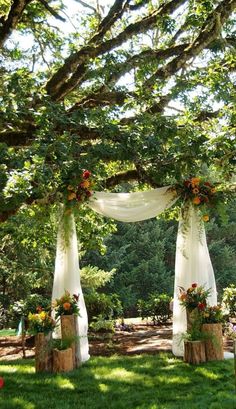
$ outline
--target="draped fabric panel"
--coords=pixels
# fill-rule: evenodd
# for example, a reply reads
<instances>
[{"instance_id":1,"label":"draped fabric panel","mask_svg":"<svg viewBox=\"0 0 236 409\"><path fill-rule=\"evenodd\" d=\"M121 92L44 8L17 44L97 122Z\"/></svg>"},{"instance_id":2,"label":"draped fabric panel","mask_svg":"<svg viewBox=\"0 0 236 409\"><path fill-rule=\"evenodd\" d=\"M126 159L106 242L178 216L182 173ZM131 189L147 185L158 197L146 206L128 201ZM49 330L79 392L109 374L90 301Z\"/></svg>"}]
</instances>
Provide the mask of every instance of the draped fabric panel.
<instances>
[{"instance_id":1,"label":"draped fabric panel","mask_svg":"<svg viewBox=\"0 0 236 409\"><path fill-rule=\"evenodd\" d=\"M179 290L180 286L187 290L193 283L201 284L206 289L211 288L211 293L208 302L211 305L217 305L217 297L216 286L213 269L208 250L204 226L203 222L199 218L198 211L191 205L185 212L185 223L182 218L179 223L176 247L175 272L174 297L173 314L173 337L172 350L175 355L179 356L183 356L183 339L182 335L187 329L186 314L185 310L180 304L178 300Z\"/></svg>"},{"instance_id":2,"label":"draped fabric panel","mask_svg":"<svg viewBox=\"0 0 236 409\"><path fill-rule=\"evenodd\" d=\"M177 199L176 192L172 190L171 191L169 186L166 187L158 188L150 191L126 193L118 193L94 192L94 194L91 198L88 204L90 208L103 215L124 222L133 222L140 221L155 217L174 204Z\"/></svg>"},{"instance_id":3,"label":"draped fabric panel","mask_svg":"<svg viewBox=\"0 0 236 409\"><path fill-rule=\"evenodd\" d=\"M88 318L81 286L80 281L80 275L78 255L78 248L75 224L73 213L66 216L67 220L67 229L70 225L70 233L65 240L65 235L64 224L65 220L63 216L60 219L57 240L57 245L55 266L53 290L52 295L52 300L59 298L64 294L65 290L68 290L72 294L79 294L79 299L78 303L80 311L80 316L77 318L78 332L79 337L78 342L78 357L80 362L84 362L89 359L87 331L88 329Z\"/></svg>"}]
</instances>

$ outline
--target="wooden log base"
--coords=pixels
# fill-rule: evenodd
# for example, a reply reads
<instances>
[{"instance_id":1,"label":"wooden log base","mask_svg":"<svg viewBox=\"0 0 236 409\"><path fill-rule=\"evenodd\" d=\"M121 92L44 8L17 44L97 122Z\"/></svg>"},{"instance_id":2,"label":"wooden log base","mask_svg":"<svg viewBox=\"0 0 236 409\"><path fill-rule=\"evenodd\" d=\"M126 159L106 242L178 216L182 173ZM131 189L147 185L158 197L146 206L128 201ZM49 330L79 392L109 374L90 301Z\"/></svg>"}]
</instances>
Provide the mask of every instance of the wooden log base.
<instances>
[{"instance_id":1,"label":"wooden log base","mask_svg":"<svg viewBox=\"0 0 236 409\"><path fill-rule=\"evenodd\" d=\"M51 340L51 333L46 335L43 333L37 333L35 336L35 368L36 372L51 372L52 370L52 361Z\"/></svg>"},{"instance_id":2,"label":"wooden log base","mask_svg":"<svg viewBox=\"0 0 236 409\"><path fill-rule=\"evenodd\" d=\"M53 372L57 373L60 372L68 372L73 370L73 365L72 350L73 349L69 348L64 350L53 349Z\"/></svg>"},{"instance_id":3,"label":"wooden log base","mask_svg":"<svg viewBox=\"0 0 236 409\"><path fill-rule=\"evenodd\" d=\"M214 323L210 324L203 324L202 327L202 332L206 334L205 346L206 352L206 357L207 361L219 360L223 360L224 358L223 343L222 328L222 324L220 323Z\"/></svg>"},{"instance_id":4,"label":"wooden log base","mask_svg":"<svg viewBox=\"0 0 236 409\"><path fill-rule=\"evenodd\" d=\"M72 350L73 367L75 368L79 366L78 358L77 353L77 344L76 337L78 336L77 325L77 317L74 315L62 315L61 318L61 330L62 340L66 340L70 341L71 339L70 345L68 345Z\"/></svg>"},{"instance_id":5,"label":"wooden log base","mask_svg":"<svg viewBox=\"0 0 236 409\"><path fill-rule=\"evenodd\" d=\"M184 361L189 363L192 364L198 364L206 361L205 349L205 345L204 341L185 341L184 344Z\"/></svg>"}]
</instances>

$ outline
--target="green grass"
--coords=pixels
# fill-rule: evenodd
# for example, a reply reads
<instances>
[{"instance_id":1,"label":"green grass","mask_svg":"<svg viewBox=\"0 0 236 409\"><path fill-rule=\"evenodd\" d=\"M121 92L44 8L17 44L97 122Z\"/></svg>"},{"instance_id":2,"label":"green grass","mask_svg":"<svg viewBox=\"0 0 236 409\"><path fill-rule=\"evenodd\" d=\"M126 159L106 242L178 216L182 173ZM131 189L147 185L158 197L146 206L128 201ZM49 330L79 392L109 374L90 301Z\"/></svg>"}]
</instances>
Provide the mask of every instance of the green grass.
<instances>
[{"instance_id":1,"label":"green grass","mask_svg":"<svg viewBox=\"0 0 236 409\"><path fill-rule=\"evenodd\" d=\"M15 336L16 334L16 330L14 329L2 329L4 330L0 330L0 337Z\"/></svg>"},{"instance_id":2,"label":"green grass","mask_svg":"<svg viewBox=\"0 0 236 409\"><path fill-rule=\"evenodd\" d=\"M175 358L170 354L161 354L159 355L122 356L102 357L94 357L77 370L66 374L35 374L34 360L23 360L11 362L1 362L0 375L4 377L5 385L0 391L0 409L7 409L236 409L236 395L234 389L233 360L228 360L194 366L185 363L181 360Z\"/></svg>"}]
</instances>

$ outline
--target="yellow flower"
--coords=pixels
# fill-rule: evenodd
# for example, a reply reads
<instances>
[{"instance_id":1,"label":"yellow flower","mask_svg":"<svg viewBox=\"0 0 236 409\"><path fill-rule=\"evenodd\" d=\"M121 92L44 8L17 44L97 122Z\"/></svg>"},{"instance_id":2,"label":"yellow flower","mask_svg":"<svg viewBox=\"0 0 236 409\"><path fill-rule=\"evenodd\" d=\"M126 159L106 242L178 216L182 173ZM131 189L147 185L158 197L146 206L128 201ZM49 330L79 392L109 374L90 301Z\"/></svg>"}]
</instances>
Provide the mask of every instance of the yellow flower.
<instances>
[{"instance_id":1,"label":"yellow flower","mask_svg":"<svg viewBox=\"0 0 236 409\"><path fill-rule=\"evenodd\" d=\"M211 188L211 193L215 193L216 191L216 189L215 188Z\"/></svg>"},{"instance_id":2,"label":"yellow flower","mask_svg":"<svg viewBox=\"0 0 236 409\"><path fill-rule=\"evenodd\" d=\"M74 190L74 187L72 185L68 185L67 188L67 190L72 191Z\"/></svg>"},{"instance_id":3,"label":"yellow flower","mask_svg":"<svg viewBox=\"0 0 236 409\"><path fill-rule=\"evenodd\" d=\"M72 192L68 195L67 199L70 201L76 198L76 194L73 192Z\"/></svg>"},{"instance_id":4,"label":"yellow flower","mask_svg":"<svg viewBox=\"0 0 236 409\"><path fill-rule=\"evenodd\" d=\"M195 187L195 188L192 189L192 192L195 194L199 193L199 189Z\"/></svg>"},{"instance_id":5,"label":"yellow flower","mask_svg":"<svg viewBox=\"0 0 236 409\"><path fill-rule=\"evenodd\" d=\"M202 220L205 222L208 222L209 220L209 216L207 214L202 216Z\"/></svg>"},{"instance_id":6,"label":"yellow flower","mask_svg":"<svg viewBox=\"0 0 236 409\"><path fill-rule=\"evenodd\" d=\"M45 320L47 315L45 311L42 311L39 315L42 320Z\"/></svg>"},{"instance_id":7,"label":"yellow flower","mask_svg":"<svg viewBox=\"0 0 236 409\"><path fill-rule=\"evenodd\" d=\"M84 180L86 181L81 182L80 186L83 188L89 188L90 184L90 181L88 180Z\"/></svg>"}]
</instances>

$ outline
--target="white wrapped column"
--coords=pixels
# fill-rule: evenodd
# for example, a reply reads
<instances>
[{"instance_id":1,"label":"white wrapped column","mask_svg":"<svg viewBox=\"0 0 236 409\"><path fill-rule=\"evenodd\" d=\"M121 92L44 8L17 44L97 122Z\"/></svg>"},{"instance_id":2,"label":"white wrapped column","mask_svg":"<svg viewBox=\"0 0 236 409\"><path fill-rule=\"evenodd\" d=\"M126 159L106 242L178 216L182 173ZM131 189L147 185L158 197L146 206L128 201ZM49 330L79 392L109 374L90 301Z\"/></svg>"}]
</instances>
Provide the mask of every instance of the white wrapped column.
<instances>
[{"instance_id":1,"label":"white wrapped column","mask_svg":"<svg viewBox=\"0 0 236 409\"><path fill-rule=\"evenodd\" d=\"M181 219L179 223L178 233L176 247L175 276L174 293L173 318L173 343L172 350L175 355L179 356L183 356L183 339L181 339L181 335L186 332L187 328L186 315L185 309L180 304L178 298L179 292L178 290L179 286L184 287L184 289L190 288L193 282L203 286L206 289L211 288L211 293L208 302L211 305L217 305L217 297L216 286L213 268L211 262L207 245L204 224L199 217L197 209L190 204L185 213L185 222Z\"/></svg>"},{"instance_id":2,"label":"white wrapped column","mask_svg":"<svg viewBox=\"0 0 236 409\"><path fill-rule=\"evenodd\" d=\"M80 275L78 255L78 250L76 230L74 218L73 214L71 214L62 216L59 225L57 240L57 245L55 267L53 288L52 297L53 300L60 297L64 294L65 290L69 291L71 295L75 294L79 295L79 299L78 303L80 311L80 317L78 317L78 333L79 337L78 346L78 353L79 361L83 362L89 360L87 330L88 332L88 318L81 286L80 281ZM65 235L65 223L66 225L67 232Z\"/></svg>"}]
</instances>

